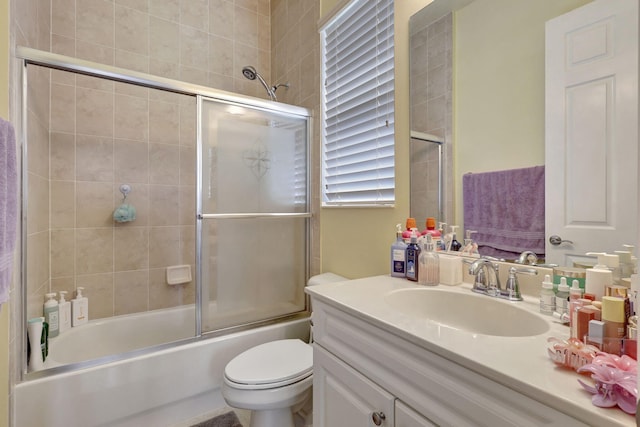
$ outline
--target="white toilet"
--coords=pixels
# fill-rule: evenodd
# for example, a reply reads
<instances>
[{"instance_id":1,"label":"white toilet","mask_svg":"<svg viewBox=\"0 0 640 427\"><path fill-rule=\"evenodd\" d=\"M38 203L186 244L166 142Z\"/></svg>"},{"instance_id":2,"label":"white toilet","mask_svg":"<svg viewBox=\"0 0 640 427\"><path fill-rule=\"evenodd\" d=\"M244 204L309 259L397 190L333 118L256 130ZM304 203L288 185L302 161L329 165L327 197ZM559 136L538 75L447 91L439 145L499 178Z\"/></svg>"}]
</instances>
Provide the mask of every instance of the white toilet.
<instances>
[{"instance_id":1,"label":"white toilet","mask_svg":"<svg viewBox=\"0 0 640 427\"><path fill-rule=\"evenodd\" d=\"M312 394L312 382L313 354L311 345L299 339L285 339L265 343L249 349L232 359L225 367L222 395L230 407L252 410L250 427L294 427L294 414L300 409L311 402ZM309 279L308 286L347 280L346 278L330 273L323 273Z\"/></svg>"}]
</instances>

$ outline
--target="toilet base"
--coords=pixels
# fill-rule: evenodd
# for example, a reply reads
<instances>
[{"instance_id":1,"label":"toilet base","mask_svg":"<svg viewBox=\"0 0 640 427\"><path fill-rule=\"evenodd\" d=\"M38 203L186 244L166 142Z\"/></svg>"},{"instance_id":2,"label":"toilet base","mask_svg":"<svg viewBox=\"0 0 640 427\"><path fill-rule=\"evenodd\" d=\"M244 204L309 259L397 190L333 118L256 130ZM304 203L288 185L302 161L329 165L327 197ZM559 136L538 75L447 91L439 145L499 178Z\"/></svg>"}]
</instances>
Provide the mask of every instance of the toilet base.
<instances>
[{"instance_id":1,"label":"toilet base","mask_svg":"<svg viewBox=\"0 0 640 427\"><path fill-rule=\"evenodd\" d=\"M251 418L250 427L295 427L293 416L290 408L280 408L282 409L260 410L252 411Z\"/></svg>"}]
</instances>

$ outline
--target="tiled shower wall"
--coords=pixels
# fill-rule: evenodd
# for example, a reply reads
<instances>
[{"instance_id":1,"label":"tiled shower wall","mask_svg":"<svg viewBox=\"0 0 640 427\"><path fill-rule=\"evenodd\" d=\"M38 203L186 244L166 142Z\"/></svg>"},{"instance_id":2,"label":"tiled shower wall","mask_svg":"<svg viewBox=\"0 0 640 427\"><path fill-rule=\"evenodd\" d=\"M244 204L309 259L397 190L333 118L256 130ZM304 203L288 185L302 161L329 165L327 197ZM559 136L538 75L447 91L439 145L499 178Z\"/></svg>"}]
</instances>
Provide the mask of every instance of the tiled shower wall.
<instances>
[{"instance_id":1,"label":"tiled shower wall","mask_svg":"<svg viewBox=\"0 0 640 427\"><path fill-rule=\"evenodd\" d=\"M453 198L444 196L451 193L453 182L452 118L453 114L453 95L452 82L453 64L452 13L434 22L421 22L413 17L411 22L410 37L411 130L423 132L444 138L443 153L443 208L444 218L438 218L438 195L437 191L438 169L438 152L436 144L411 139L410 161L411 177L410 207L412 216L416 218L420 227L424 227L425 218L429 216L436 217L438 221L449 222L453 220Z\"/></svg>"},{"instance_id":2,"label":"tiled shower wall","mask_svg":"<svg viewBox=\"0 0 640 427\"><path fill-rule=\"evenodd\" d=\"M40 173L33 183L30 221L42 227L42 236L51 236L51 265L48 260L49 239L30 235L29 276L36 281L29 284L28 316L39 316L46 291L68 290L70 298L75 288L82 285L90 299L90 317L97 318L193 302L193 285L170 287L164 283L164 267L172 264L194 264L195 100L185 97L55 71L51 75L51 86L31 97L33 104L48 104L50 98L41 94L50 92L51 113L50 142L51 151L50 170ZM291 83L291 89L278 89L279 100L316 109L319 101L318 37L315 23L318 18L318 2L251 0L51 0L50 49L46 40L33 46L70 56L245 94L267 98L260 83L243 78L241 66L253 64L269 83L273 63L278 75L274 81ZM127 201L136 207L139 215L135 222L114 225L110 216L121 200L118 186L127 182L134 188ZM28 20L30 9L16 15L16 21ZM318 246L319 227L313 226L313 245ZM313 257L311 272L318 272L319 258ZM42 9L48 11L46 1L40 1ZM312 156L320 153L316 142Z\"/></svg>"},{"instance_id":3,"label":"tiled shower wall","mask_svg":"<svg viewBox=\"0 0 640 427\"><path fill-rule=\"evenodd\" d=\"M40 239L30 249L29 276L39 278L48 268L50 281L41 281L28 288L28 316L39 315L46 291L67 290L70 298L77 287L82 286L91 302L90 318L98 318L190 303L194 300L193 283L169 288L164 277L166 266L180 264L194 265L195 101L188 98L62 72L53 72L51 89L50 160L49 183L35 181L34 196L43 201L41 187L50 190L49 209L30 209L30 218L39 224L47 223L38 212L51 212L48 221L50 240ZM240 71L242 65L253 64L268 79L270 72L269 1L167 1L51 0L51 51L101 63L251 95L262 95L258 85L243 78ZM135 222L115 225L110 216L122 199L118 189L121 183L129 183L134 189L127 200L139 211ZM45 262L46 248L50 241L50 264Z\"/></svg>"}]
</instances>

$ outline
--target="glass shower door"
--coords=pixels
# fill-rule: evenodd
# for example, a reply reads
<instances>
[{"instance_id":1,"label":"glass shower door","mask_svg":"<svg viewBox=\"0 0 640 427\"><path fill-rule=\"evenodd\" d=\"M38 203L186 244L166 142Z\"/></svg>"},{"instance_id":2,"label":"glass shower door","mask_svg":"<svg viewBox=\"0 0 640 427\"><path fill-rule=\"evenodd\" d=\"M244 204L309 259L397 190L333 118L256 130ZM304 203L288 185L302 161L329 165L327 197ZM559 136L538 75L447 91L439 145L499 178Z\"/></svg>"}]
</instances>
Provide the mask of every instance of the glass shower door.
<instances>
[{"instance_id":1,"label":"glass shower door","mask_svg":"<svg viewBox=\"0 0 640 427\"><path fill-rule=\"evenodd\" d=\"M308 187L308 117L278 111L202 98L200 106L201 116L199 157L198 250L201 261L200 279L202 284L201 304L202 333L262 321L305 310L304 286L307 278L309 213Z\"/></svg>"}]
</instances>

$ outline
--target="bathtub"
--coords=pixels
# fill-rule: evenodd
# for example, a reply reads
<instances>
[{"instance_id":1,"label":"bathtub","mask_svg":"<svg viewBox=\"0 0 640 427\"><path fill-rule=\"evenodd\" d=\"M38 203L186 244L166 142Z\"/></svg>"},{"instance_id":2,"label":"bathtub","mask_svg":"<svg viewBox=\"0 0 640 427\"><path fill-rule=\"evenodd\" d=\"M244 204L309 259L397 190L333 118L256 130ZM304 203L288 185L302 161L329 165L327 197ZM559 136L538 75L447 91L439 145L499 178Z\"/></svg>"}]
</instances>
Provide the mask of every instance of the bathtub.
<instances>
[{"instance_id":1,"label":"bathtub","mask_svg":"<svg viewBox=\"0 0 640 427\"><path fill-rule=\"evenodd\" d=\"M76 427L103 426L136 427L143 425L154 426L170 426L226 406L221 394L222 376L225 364L234 356L248 348L269 341L286 338L308 338L309 318L288 321L221 336L188 341L183 344L150 352L136 350L142 347L194 336L192 306L189 317L189 308L171 309L94 321L70 330L51 340L50 351L45 367L50 367L134 351L133 356L84 368L26 381L16 385L14 393L14 426ZM155 316L163 316L162 323Z\"/></svg>"}]
</instances>

